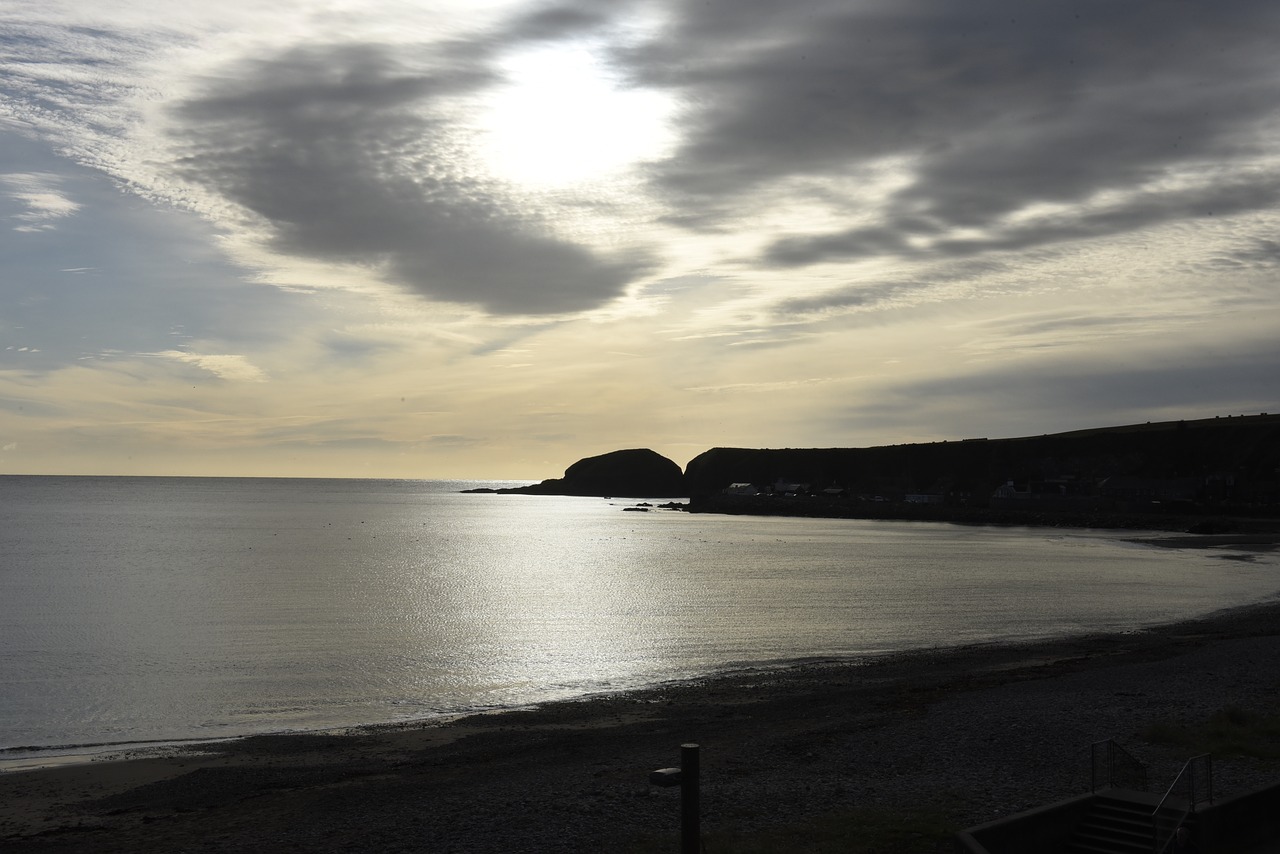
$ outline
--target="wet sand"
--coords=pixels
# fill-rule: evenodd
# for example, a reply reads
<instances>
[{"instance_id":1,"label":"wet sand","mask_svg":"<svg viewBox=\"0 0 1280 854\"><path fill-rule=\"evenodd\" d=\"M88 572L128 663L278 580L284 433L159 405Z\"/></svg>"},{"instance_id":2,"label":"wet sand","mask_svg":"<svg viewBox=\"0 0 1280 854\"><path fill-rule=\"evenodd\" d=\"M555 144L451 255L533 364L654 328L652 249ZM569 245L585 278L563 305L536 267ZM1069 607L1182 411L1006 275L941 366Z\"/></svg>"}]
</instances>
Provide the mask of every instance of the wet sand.
<instances>
[{"instance_id":1,"label":"wet sand","mask_svg":"<svg viewBox=\"0 0 1280 854\"><path fill-rule=\"evenodd\" d=\"M1145 743L1140 734L1153 721L1200 720L1229 704L1256 709L1280 709L1280 603L1272 602L1144 632L905 653L859 663L832 663L737 675L524 711L474 716L442 724L368 728L348 733L265 736L220 743L199 755L147 756L0 775L0 849L9 852L98 851L421 851L442 852L630 850L635 840L665 838L672 849L678 825L678 794L647 784L647 771L678 763L681 742L702 744L704 831L751 832L855 807L938 807L958 829L1089 790L1089 743L1113 736L1150 766L1153 789L1168 786L1185 757L1177 749ZM1215 760L1217 792L1224 797L1280 779L1280 770L1259 760Z\"/></svg>"}]
</instances>

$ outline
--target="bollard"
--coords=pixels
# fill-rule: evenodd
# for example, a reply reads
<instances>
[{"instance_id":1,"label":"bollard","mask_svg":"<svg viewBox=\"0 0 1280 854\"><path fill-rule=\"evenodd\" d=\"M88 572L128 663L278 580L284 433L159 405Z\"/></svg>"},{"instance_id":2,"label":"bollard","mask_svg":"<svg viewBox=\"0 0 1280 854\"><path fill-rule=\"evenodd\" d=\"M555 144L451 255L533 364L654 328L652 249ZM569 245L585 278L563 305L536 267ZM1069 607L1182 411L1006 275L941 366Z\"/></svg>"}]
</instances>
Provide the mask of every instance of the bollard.
<instances>
[{"instance_id":1,"label":"bollard","mask_svg":"<svg viewBox=\"0 0 1280 854\"><path fill-rule=\"evenodd\" d=\"M681 786L681 854L699 854L700 844L700 789L699 744L682 744L681 749L681 767L660 769L650 772L649 779L653 785L665 787Z\"/></svg>"},{"instance_id":2,"label":"bollard","mask_svg":"<svg viewBox=\"0 0 1280 854\"><path fill-rule=\"evenodd\" d=\"M682 744L681 749L681 850L682 854L698 854L700 838L700 775L699 744Z\"/></svg>"}]
</instances>

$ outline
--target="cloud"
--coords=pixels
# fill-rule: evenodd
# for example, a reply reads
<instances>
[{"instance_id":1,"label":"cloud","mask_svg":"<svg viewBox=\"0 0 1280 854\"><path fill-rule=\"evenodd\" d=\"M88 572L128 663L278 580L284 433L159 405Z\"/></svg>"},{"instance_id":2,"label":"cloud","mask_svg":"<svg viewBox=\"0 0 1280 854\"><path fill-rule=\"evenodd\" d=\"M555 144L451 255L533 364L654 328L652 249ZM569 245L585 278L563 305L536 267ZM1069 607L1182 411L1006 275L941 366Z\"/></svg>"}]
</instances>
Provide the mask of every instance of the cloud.
<instances>
[{"instance_id":1,"label":"cloud","mask_svg":"<svg viewBox=\"0 0 1280 854\"><path fill-rule=\"evenodd\" d=\"M1280 70L1273 58L1280 8L1257 0L1048 0L793 0L503 0L499 3L219 3L172 10L150 0L98 5L18 1L0 9L0 135L0 355L0 431L29 470L228 470L211 450L239 456L244 472L357 473L380 457L383 474L545 476L585 453L642 442L691 453L714 444L846 445L979 435L1017 435L1108 423L1272 408L1280 359L1273 348L1280 224ZM632 246L661 248L661 262L626 254Z\"/></svg>"},{"instance_id":2,"label":"cloud","mask_svg":"<svg viewBox=\"0 0 1280 854\"><path fill-rule=\"evenodd\" d=\"M264 382L267 378L264 372L249 361L245 356L236 354L202 354L172 350L149 354L159 357L171 359L195 366L225 380L252 382Z\"/></svg>"},{"instance_id":3,"label":"cloud","mask_svg":"<svg viewBox=\"0 0 1280 854\"><path fill-rule=\"evenodd\" d=\"M926 265L919 271L901 278L868 279L852 283L813 295L782 299L770 309L781 322L790 322L797 317L898 307L939 300L958 288L962 294L970 290L980 281L988 294L996 290L994 283L999 277L1008 273L1010 264L994 259L954 259L945 264Z\"/></svg>"},{"instance_id":4,"label":"cloud","mask_svg":"<svg viewBox=\"0 0 1280 854\"><path fill-rule=\"evenodd\" d=\"M1208 268L1249 269L1271 270L1280 265L1280 242L1274 239L1257 237L1247 239L1241 246L1210 259L1205 263Z\"/></svg>"},{"instance_id":5,"label":"cloud","mask_svg":"<svg viewBox=\"0 0 1280 854\"><path fill-rule=\"evenodd\" d=\"M867 308L882 305L896 298L926 289L928 285L911 281L885 281L881 282L865 282L810 297L801 297L784 300L774 307L775 312L784 317L850 309Z\"/></svg>"},{"instance_id":6,"label":"cloud","mask_svg":"<svg viewBox=\"0 0 1280 854\"><path fill-rule=\"evenodd\" d=\"M1017 251L1067 242L1110 237L1169 222L1202 219L1274 207L1280 199L1280 175L1244 182L1202 187L1179 192L1138 192L1123 202L1098 211L1082 207L1034 218L1028 222L1005 226L996 225L984 236L942 237L912 245L910 237L923 238L923 232L906 221L896 228L887 227L863 228L809 238L786 238L775 242L765 251L763 260L777 267L796 267L825 262L851 260L886 255L925 260L940 257L962 257L993 252Z\"/></svg>"},{"instance_id":7,"label":"cloud","mask_svg":"<svg viewBox=\"0 0 1280 854\"><path fill-rule=\"evenodd\" d=\"M615 3L607 10L597 3L562 3L553 5L540 6L528 12L516 14L495 32L491 43L497 47L504 44L545 41L558 41L609 28L615 17L631 3Z\"/></svg>"},{"instance_id":8,"label":"cloud","mask_svg":"<svg viewBox=\"0 0 1280 854\"><path fill-rule=\"evenodd\" d=\"M276 251L323 261L367 266L394 282L431 299L476 305L496 314L553 314L590 310L618 297L648 266L637 258L611 259L553 235L547 223L512 206L492 183L468 175L467 159L450 132L448 112L455 99L469 96L495 81L483 65L452 55L431 62L400 48L369 44L299 47L270 58L235 63L206 88L172 110L182 155L176 168L183 177L254 214Z\"/></svg>"},{"instance_id":9,"label":"cloud","mask_svg":"<svg viewBox=\"0 0 1280 854\"><path fill-rule=\"evenodd\" d=\"M1232 0L1209 8L1194 2L1093 2L1028 4L1017 0L913 0L851 4L834 0L799 0L785 5L715 1L671 6L672 22L659 38L622 56L638 81L678 92L688 105L682 142L671 158L652 164L652 184L690 224L746 219L784 187L801 193L807 182L849 178L892 159L907 171L903 185L890 192L848 192L848 219L861 224L843 230L796 235L771 243L763 258L772 265L793 266L873 256L948 257L1082 240L1215 213L1268 209L1275 205L1278 174L1267 152L1280 114L1280 72L1271 58L1280 9L1264 0Z\"/></svg>"},{"instance_id":10,"label":"cloud","mask_svg":"<svg viewBox=\"0 0 1280 854\"><path fill-rule=\"evenodd\" d=\"M55 221L74 214L81 206L59 192L59 176L49 173L10 173L0 175L0 188L7 188L7 195L23 207L22 211L9 216L19 224L13 227L15 231L25 232L53 230Z\"/></svg>"}]
</instances>

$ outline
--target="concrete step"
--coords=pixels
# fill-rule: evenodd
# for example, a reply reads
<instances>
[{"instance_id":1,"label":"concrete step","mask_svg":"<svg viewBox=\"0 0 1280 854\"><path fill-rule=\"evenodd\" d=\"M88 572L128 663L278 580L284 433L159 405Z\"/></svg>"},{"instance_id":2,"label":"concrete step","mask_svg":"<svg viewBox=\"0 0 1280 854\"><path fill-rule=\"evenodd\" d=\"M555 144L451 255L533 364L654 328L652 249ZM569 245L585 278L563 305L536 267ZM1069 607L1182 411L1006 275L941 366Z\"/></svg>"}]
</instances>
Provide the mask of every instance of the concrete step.
<instances>
[{"instance_id":1,"label":"concrete step","mask_svg":"<svg viewBox=\"0 0 1280 854\"><path fill-rule=\"evenodd\" d=\"M1073 836L1068 851L1072 854L1151 854L1153 835L1150 807L1145 804L1110 798L1098 798L1092 805Z\"/></svg>"}]
</instances>

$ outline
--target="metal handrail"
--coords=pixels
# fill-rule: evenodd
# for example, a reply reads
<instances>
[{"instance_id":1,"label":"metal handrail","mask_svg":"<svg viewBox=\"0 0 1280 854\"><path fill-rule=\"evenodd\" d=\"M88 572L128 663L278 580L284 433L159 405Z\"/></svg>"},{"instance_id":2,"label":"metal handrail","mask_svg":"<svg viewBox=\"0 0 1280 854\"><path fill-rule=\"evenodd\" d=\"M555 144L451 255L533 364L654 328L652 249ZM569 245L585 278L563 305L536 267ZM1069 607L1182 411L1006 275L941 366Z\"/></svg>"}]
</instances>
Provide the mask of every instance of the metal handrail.
<instances>
[{"instance_id":1,"label":"metal handrail","mask_svg":"<svg viewBox=\"0 0 1280 854\"><path fill-rule=\"evenodd\" d=\"M1197 794L1196 764L1203 762L1205 770L1204 781L1208 794L1203 800L1213 804L1212 760L1211 754L1206 753L1190 758L1184 765L1157 806L1152 812L1153 842L1153 851L1157 854L1164 854L1189 816L1195 813L1198 805L1201 801ZM1185 775L1187 790L1186 806L1162 842L1160 827L1160 814L1183 780Z\"/></svg>"},{"instance_id":2,"label":"metal handrail","mask_svg":"<svg viewBox=\"0 0 1280 854\"><path fill-rule=\"evenodd\" d=\"M1091 778L1091 792L1097 792L1099 788L1111 787L1118 788L1118 783L1132 784L1124 787L1146 792L1148 788L1148 780L1145 766L1111 738L1091 744L1092 773ZM1105 779L1102 785L1099 784L1100 765L1105 767ZM1104 753L1106 759L1100 760L1099 753Z\"/></svg>"}]
</instances>

